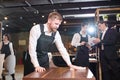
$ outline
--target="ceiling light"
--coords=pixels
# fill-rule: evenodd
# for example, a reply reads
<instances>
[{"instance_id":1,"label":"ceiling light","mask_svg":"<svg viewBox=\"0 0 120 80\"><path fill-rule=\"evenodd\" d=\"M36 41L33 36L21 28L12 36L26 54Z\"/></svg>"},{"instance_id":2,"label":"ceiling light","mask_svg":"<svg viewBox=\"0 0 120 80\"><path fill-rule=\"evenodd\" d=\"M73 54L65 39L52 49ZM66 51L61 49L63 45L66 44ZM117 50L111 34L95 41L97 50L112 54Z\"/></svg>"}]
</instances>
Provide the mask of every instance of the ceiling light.
<instances>
[{"instance_id":1,"label":"ceiling light","mask_svg":"<svg viewBox=\"0 0 120 80\"><path fill-rule=\"evenodd\" d=\"M92 7L81 7L81 9L93 9L102 8L111 7L109 6L94 6Z\"/></svg>"},{"instance_id":2,"label":"ceiling light","mask_svg":"<svg viewBox=\"0 0 120 80\"><path fill-rule=\"evenodd\" d=\"M8 27L8 25L5 26Z\"/></svg>"},{"instance_id":3,"label":"ceiling light","mask_svg":"<svg viewBox=\"0 0 120 80\"><path fill-rule=\"evenodd\" d=\"M72 2L88 2L99 1L111 1L109 0L72 0Z\"/></svg>"},{"instance_id":4,"label":"ceiling light","mask_svg":"<svg viewBox=\"0 0 120 80\"><path fill-rule=\"evenodd\" d=\"M111 6L97 6L85 7L81 7L81 9L93 9L102 8L106 8L115 7L119 7L120 5L113 5Z\"/></svg>"},{"instance_id":5,"label":"ceiling light","mask_svg":"<svg viewBox=\"0 0 120 80\"><path fill-rule=\"evenodd\" d=\"M46 16L42 15L42 19L43 18Z\"/></svg>"},{"instance_id":6,"label":"ceiling light","mask_svg":"<svg viewBox=\"0 0 120 80\"><path fill-rule=\"evenodd\" d=\"M62 23L66 24L68 22L65 21Z\"/></svg>"},{"instance_id":7,"label":"ceiling light","mask_svg":"<svg viewBox=\"0 0 120 80\"><path fill-rule=\"evenodd\" d=\"M36 25L36 23L33 23L33 25Z\"/></svg>"},{"instance_id":8,"label":"ceiling light","mask_svg":"<svg viewBox=\"0 0 120 80\"><path fill-rule=\"evenodd\" d=\"M61 10L79 10L81 8L65 8L63 9L58 9Z\"/></svg>"},{"instance_id":9,"label":"ceiling light","mask_svg":"<svg viewBox=\"0 0 120 80\"><path fill-rule=\"evenodd\" d=\"M8 17L4 17L4 20L8 20Z\"/></svg>"},{"instance_id":10,"label":"ceiling light","mask_svg":"<svg viewBox=\"0 0 120 80\"><path fill-rule=\"evenodd\" d=\"M83 17L81 18L86 17L95 17L95 14L93 13L89 14L79 14L67 15L63 15L64 18L71 17L75 17L73 18L79 17Z\"/></svg>"},{"instance_id":11,"label":"ceiling light","mask_svg":"<svg viewBox=\"0 0 120 80\"><path fill-rule=\"evenodd\" d=\"M23 18L21 15L20 19L22 20Z\"/></svg>"},{"instance_id":12,"label":"ceiling light","mask_svg":"<svg viewBox=\"0 0 120 80\"><path fill-rule=\"evenodd\" d=\"M3 28L2 26L2 30L6 30Z\"/></svg>"}]
</instances>

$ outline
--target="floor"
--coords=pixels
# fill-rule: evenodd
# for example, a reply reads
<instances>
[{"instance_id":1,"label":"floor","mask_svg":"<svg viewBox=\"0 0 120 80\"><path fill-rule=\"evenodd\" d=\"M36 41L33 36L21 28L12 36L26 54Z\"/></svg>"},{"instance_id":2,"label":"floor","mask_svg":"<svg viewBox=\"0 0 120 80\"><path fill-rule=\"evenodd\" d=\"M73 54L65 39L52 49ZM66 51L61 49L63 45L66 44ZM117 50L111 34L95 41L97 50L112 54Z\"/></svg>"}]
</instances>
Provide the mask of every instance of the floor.
<instances>
[{"instance_id":1,"label":"floor","mask_svg":"<svg viewBox=\"0 0 120 80\"><path fill-rule=\"evenodd\" d=\"M23 76L23 74L24 66L22 65L16 65L16 70L15 74L16 80L22 80ZM50 62L50 67L56 67L52 61L51 59L49 60ZM6 80L12 80L12 79L10 75L7 75L6 78ZM50 58L52 58L50 56L52 55L49 55Z\"/></svg>"},{"instance_id":2,"label":"floor","mask_svg":"<svg viewBox=\"0 0 120 80\"><path fill-rule=\"evenodd\" d=\"M23 65L16 65L16 70L15 74L16 80L22 80L23 74L23 68L24 70ZM9 75L7 75L6 78L6 80L12 80L11 76Z\"/></svg>"},{"instance_id":3,"label":"floor","mask_svg":"<svg viewBox=\"0 0 120 80\"><path fill-rule=\"evenodd\" d=\"M16 80L22 80L23 76L23 74L24 66L22 65L16 65L16 70L15 74ZM52 61L50 59L50 67L56 67ZM6 78L6 80L12 80L11 76L9 75L7 75Z\"/></svg>"}]
</instances>

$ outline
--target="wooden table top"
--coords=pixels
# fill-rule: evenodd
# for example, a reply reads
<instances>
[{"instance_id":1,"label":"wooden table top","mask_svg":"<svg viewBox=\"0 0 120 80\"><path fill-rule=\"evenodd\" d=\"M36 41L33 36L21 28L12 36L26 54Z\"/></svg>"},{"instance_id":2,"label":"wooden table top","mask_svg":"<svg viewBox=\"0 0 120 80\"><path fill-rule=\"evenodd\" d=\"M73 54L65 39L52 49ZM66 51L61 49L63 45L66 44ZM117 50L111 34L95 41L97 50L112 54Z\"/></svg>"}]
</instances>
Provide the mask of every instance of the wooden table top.
<instances>
[{"instance_id":1,"label":"wooden table top","mask_svg":"<svg viewBox=\"0 0 120 80\"><path fill-rule=\"evenodd\" d=\"M97 63L97 59L95 58L89 58L89 62L93 63ZM59 57L57 56L62 57L60 53L55 53L51 55L54 57ZM75 56L75 54L69 54L69 56Z\"/></svg>"},{"instance_id":2,"label":"wooden table top","mask_svg":"<svg viewBox=\"0 0 120 80\"><path fill-rule=\"evenodd\" d=\"M87 69L75 70L70 70L69 67L58 67L56 68L50 68L50 69L46 71L41 73L37 72L34 72L23 77L23 80L95 80L94 76L93 78L87 78Z\"/></svg>"}]
</instances>

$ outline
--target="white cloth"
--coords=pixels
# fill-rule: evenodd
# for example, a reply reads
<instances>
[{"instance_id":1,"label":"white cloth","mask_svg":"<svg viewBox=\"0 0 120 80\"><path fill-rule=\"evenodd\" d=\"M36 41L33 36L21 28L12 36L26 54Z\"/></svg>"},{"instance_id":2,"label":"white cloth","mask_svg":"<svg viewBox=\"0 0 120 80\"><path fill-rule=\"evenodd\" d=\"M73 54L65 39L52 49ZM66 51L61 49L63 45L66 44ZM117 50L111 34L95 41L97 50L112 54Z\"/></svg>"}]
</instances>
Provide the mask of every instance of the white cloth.
<instances>
[{"instance_id":1,"label":"white cloth","mask_svg":"<svg viewBox=\"0 0 120 80\"><path fill-rule=\"evenodd\" d=\"M40 66L37 59L37 54L36 49L37 41L41 34L40 25L39 24L34 26L33 26L31 30L30 29L29 42L29 53L31 57L31 62L33 63L34 67ZM68 65L71 64L70 58L68 53L66 49L67 48L65 48L60 35L58 31L56 33L54 42L55 42L57 48L65 61ZM44 24L44 31L46 35L50 35L53 33L49 33L48 30L47 24Z\"/></svg>"},{"instance_id":2,"label":"white cloth","mask_svg":"<svg viewBox=\"0 0 120 80\"><path fill-rule=\"evenodd\" d=\"M0 78L1 78L3 67L3 65L5 54L0 54Z\"/></svg>"},{"instance_id":3,"label":"white cloth","mask_svg":"<svg viewBox=\"0 0 120 80\"><path fill-rule=\"evenodd\" d=\"M92 78L93 76L93 74L90 69L88 69L87 78Z\"/></svg>"},{"instance_id":4,"label":"white cloth","mask_svg":"<svg viewBox=\"0 0 120 80\"><path fill-rule=\"evenodd\" d=\"M53 67L57 67L53 62L52 57L52 53L49 52L48 55L49 59L49 63L50 65L48 66Z\"/></svg>"},{"instance_id":5,"label":"white cloth","mask_svg":"<svg viewBox=\"0 0 120 80\"><path fill-rule=\"evenodd\" d=\"M11 74L15 73L16 60L16 59L15 55L11 55L13 54L10 55L5 59L4 64L5 70L7 70L9 74Z\"/></svg>"}]
</instances>

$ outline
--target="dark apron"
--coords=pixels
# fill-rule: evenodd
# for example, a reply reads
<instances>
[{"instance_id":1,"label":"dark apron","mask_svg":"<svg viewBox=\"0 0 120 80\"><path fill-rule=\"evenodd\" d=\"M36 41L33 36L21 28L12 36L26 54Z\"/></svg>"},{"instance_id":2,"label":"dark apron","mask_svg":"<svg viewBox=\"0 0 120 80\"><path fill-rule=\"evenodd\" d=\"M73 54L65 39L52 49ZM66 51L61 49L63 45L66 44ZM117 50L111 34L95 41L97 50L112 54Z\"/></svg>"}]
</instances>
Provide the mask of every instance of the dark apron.
<instances>
[{"instance_id":1,"label":"dark apron","mask_svg":"<svg viewBox=\"0 0 120 80\"><path fill-rule=\"evenodd\" d=\"M75 58L74 64L79 66L88 67L89 65L89 54L88 49L89 51L88 46L87 48L84 44L83 46L78 46L77 48L77 52ZM81 34L80 33L81 39L80 43L81 42L83 41L88 42L88 36L84 37L83 38Z\"/></svg>"},{"instance_id":2,"label":"dark apron","mask_svg":"<svg viewBox=\"0 0 120 80\"><path fill-rule=\"evenodd\" d=\"M1 51L2 55L4 52L5 56L5 60L9 55L11 55L10 49L9 46L9 42L8 44L4 44L4 42L2 42L2 46Z\"/></svg>"},{"instance_id":3,"label":"dark apron","mask_svg":"<svg viewBox=\"0 0 120 80\"><path fill-rule=\"evenodd\" d=\"M44 27L43 24L40 24L41 34L38 40L37 39L37 44L36 48L38 63L39 61L39 65L47 69L48 67L49 69L49 61L48 54L47 53L51 51L49 51L51 46L52 44L53 46L53 44L55 33L52 33L52 36L49 36L45 35L44 31ZM35 71L35 69L31 61L31 59L29 53L25 53L24 57L23 55L24 61L24 76L31 73L31 72Z\"/></svg>"},{"instance_id":4,"label":"dark apron","mask_svg":"<svg viewBox=\"0 0 120 80\"><path fill-rule=\"evenodd\" d=\"M48 54L47 54L49 51L51 45L53 44L55 33L52 33L52 36L45 35L43 27L44 28L43 26L42 28L42 25L40 25L41 27L41 31L42 33L38 40L37 41L37 45L36 50L37 54L37 58L40 66L47 68L49 68L49 61Z\"/></svg>"}]
</instances>

